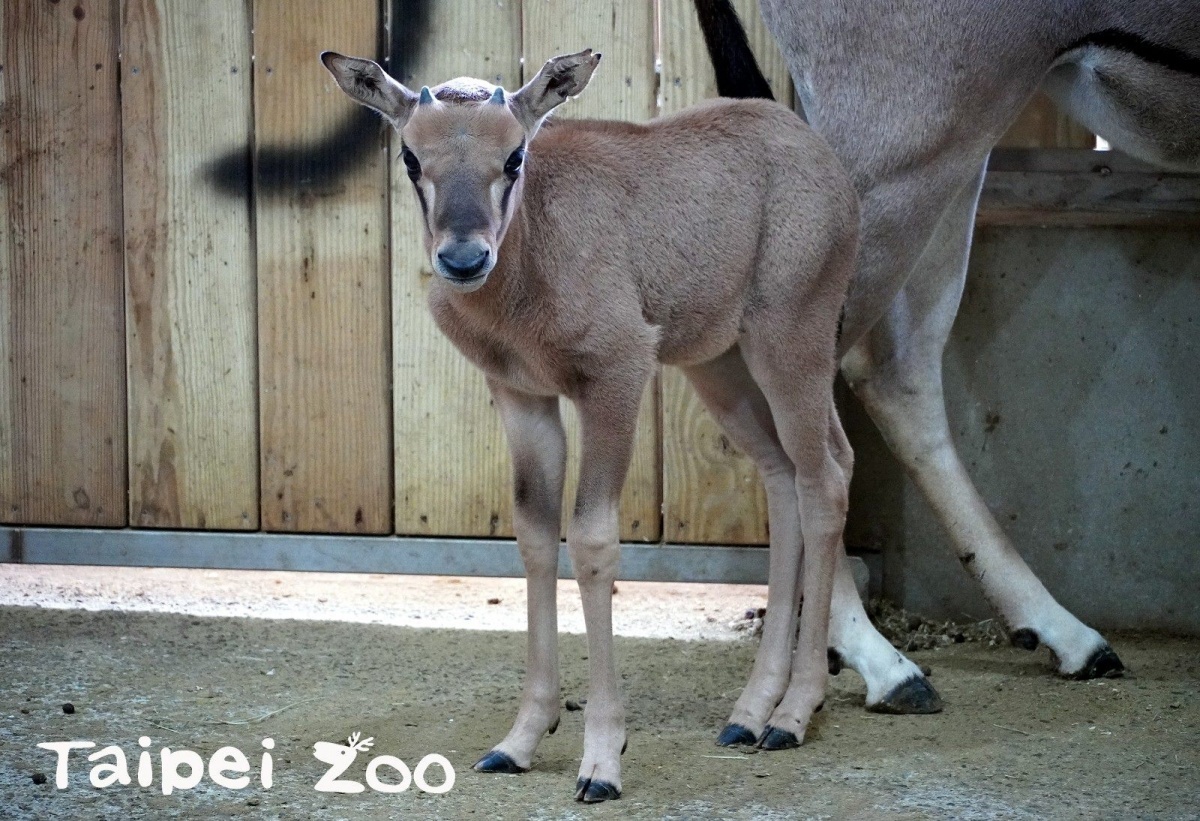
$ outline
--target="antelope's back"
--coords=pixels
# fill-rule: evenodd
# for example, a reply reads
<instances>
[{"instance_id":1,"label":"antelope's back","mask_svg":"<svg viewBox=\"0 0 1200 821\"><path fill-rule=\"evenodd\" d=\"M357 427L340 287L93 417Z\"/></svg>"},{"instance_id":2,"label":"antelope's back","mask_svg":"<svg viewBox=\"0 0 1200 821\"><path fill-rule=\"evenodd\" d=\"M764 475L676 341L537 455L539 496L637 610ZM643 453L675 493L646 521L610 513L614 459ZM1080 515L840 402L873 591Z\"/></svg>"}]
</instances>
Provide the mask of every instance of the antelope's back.
<instances>
[{"instance_id":1,"label":"antelope's back","mask_svg":"<svg viewBox=\"0 0 1200 821\"><path fill-rule=\"evenodd\" d=\"M643 125L601 121L561 121L550 126L531 144L526 196L537 224L552 235L553 247L570 249L560 276L592 280L602 276L634 290L648 320L664 329L665 362L672 348L691 349L685 340L707 323L738 322L738 312L729 310L752 296L765 277L794 282L818 276L827 251L857 231L857 200L848 177L826 143L787 107L764 100L714 100ZM785 270L763 270L769 261L778 268L782 259ZM673 329L678 330L679 346L671 345Z\"/></svg>"}]
</instances>

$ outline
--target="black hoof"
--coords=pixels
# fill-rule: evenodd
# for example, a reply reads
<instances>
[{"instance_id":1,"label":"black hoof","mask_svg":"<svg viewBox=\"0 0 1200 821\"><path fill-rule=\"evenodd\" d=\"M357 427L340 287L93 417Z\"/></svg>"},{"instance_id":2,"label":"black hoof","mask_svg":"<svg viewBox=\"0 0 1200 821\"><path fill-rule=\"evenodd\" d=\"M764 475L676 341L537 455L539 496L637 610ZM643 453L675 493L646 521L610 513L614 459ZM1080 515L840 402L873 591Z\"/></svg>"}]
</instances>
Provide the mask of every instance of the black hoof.
<instances>
[{"instance_id":1,"label":"black hoof","mask_svg":"<svg viewBox=\"0 0 1200 821\"><path fill-rule=\"evenodd\" d=\"M718 746L728 747L738 745L752 745L756 743L756 737L750 730L743 726L738 724L729 724L721 732L716 742Z\"/></svg>"},{"instance_id":2,"label":"black hoof","mask_svg":"<svg viewBox=\"0 0 1200 821\"><path fill-rule=\"evenodd\" d=\"M1013 646L1029 651L1036 650L1040 643L1037 635L1032 629L1026 628L1021 628L1014 631L1010 634L1010 641Z\"/></svg>"},{"instance_id":3,"label":"black hoof","mask_svg":"<svg viewBox=\"0 0 1200 821\"><path fill-rule=\"evenodd\" d=\"M895 687L882 701L868 707L868 711L885 714L931 714L941 712L944 704L937 692L923 676L914 676Z\"/></svg>"},{"instance_id":4,"label":"black hoof","mask_svg":"<svg viewBox=\"0 0 1200 821\"><path fill-rule=\"evenodd\" d=\"M1079 680L1085 680L1104 677L1109 678L1122 676L1126 668L1111 647L1106 644L1097 650L1089 659L1083 668L1068 677Z\"/></svg>"},{"instance_id":5,"label":"black hoof","mask_svg":"<svg viewBox=\"0 0 1200 821\"><path fill-rule=\"evenodd\" d=\"M770 751L796 748L801 746L801 742L794 733L769 726L768 724L758 742L758 747L764 750Z\"/></svg>"},{"instance_id":6,"label":"black hoof","mask_svg":"<svg viewBox=\"0 0 1200 821\"><path fill-rule=\"evenodd\" d=\"M628 746L628 742L627 737L626 739L623 743L623 745L620 752L620 755L624 755L627 750Z\"/></svg>"},{"instance_id":7,"label":"black hoof","mask_svg":"<svg viewBox=\"0 0 1200 821\"><path fill-rule=\"evenodd\" d=\"M621 795L620 790L612 784L606 781L581 778L577 780L575 799L585 803L597 803L605 801L619 799Z\"/></svg>"},{"instance_id":8,"label":"black hoof","mask_svg":"<svg viewBox=\"0 0 1200 821\"><path fill-rule=\"evenodd\" d=\"M844 660L838 651L831 647L827 649L827 655L828 671L830 675L836 676L840 674L844 667Z\"/></svg>"},{"instance_id":9,"label":"black hoof","mask_svg":"<svg viewBox=\"0 0 1200 821\"><path fill-rule=\"evenodd\" d=\"M492 750L475 763L474 769L479 772L490 773L517 774L528 772L528 768L522 768L509 756L503 752L496 750Z\"/></svg>"},{"instance_id":10,"label":"black hoof","mask_svg":"<svg viewBox=\"0 0 1200 821\"><path fill-rule=\"evenodd\" d=\"M556 718L554 722L548 729L547 733L550 735L556 734L555 733L558 728L560 723L560 719Z\"/></svg>"}]
</instances>

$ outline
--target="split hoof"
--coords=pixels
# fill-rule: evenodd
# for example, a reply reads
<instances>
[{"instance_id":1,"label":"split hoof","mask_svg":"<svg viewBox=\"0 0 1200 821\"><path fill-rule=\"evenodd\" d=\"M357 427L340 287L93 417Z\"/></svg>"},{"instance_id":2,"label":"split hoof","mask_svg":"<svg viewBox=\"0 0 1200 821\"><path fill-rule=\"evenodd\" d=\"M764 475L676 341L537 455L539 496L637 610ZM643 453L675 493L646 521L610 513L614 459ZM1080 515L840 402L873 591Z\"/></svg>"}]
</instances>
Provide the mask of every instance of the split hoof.
<instances>
[{"instance_id":1,"label":"split hoof","mask_svg":"<svg viewBox=\"0 0 1200 821\"><path fill-rule=\"evenodd\" d=\"M475 763L473 767L476 771L486 773L518 774L528 772L528 768L521 767L507 754L498 750L492 750Z\"/></svg>"},{"instance_id":2,"label":"split hoof","mask_svg":"<svg viewBox=\"0 0 1200 821\"><path fill-rule=\"evenodd\" d=\"M801 741L794 733L767 725L758 742L758 747L764 750L771 751L796 748L801 747Z\"/></svg>"},{"instance_id":3,"label":"split hoof","mask_svg":"<svg viewBox=\"0 0 1200 821\"><path fill-rule=\"evenodd\" d=\"M1105 645L1095 651L1084 666L1078 671L1068 674L1067 677L1078 680L1086 680L1104 677L1109 678L1122 676L1126 669L1117 655L1109 645Z\"/></svg>"},{"instance_id":4,"label":"split hoof","mask_svg":"<svg viewBox=\"0 0 1200 821\"><path fill-rule=\"evenodd\" d=\"M721 732L716 742L718 746L726 747L740 745L754 745L756 742L756 736L747 728L738 724L728 724Z\"/></svg>"},{"instance_id":5,"label":"split hoof","mask_svg":"<svg viewBox=\"0 0 1200 821\"><path fill-rule=\"evenodd\" d=\"M620 799L621 791L608 781L579 778L576 784L575 800L585 803L597 803L605 801Z\"/></svg>"},{"instance_id":6,"label":"split hoof","mask_svg":"<svg viewBox=\"0 0 1200 821\"><path fill-rule=\"evenodd\" d=\"M897 715L904 714L931 714L943 711L943 703L939 695L923 676L914 676L898 685L877 704L868 706L868 710L876 713Z\"/></svg>"}]
</instances>

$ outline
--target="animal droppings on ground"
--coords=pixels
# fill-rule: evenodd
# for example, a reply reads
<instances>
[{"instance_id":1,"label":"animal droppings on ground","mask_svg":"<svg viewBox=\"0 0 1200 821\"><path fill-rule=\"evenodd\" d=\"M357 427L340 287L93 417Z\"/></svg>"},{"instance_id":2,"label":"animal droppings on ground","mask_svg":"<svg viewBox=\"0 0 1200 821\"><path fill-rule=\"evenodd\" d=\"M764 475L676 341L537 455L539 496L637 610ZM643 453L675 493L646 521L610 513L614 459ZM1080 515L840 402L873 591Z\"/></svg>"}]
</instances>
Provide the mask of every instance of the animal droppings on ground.
<instances>
[{"instance_id":1,"label":"animal droppings on ground","mask_svg":"<svg viewBox=\"0 0 1200 821\"><path fill-rule=\"evenodd\" d=\"M968 642L998 646L1008 644L1007 633L997 619L978 621L958 622L953 620L935 621L907 611L882 598L871 599L867 609L868 614L878 631L895 647L903 652L931 649Z\"/></svg>"},{"instance_id":2,"label":"animal droppings on ground","mask_svg":"<svg viewBox=\"0 0 1200 821\"><path fill-rule=\"evenodd\" d=\"M1008 644L1007 633L996 619L969 622L935 621L905 610L885 599L875 597L867 605L867 613L877 630L896 648L904 652L932 649L965 642L984 643L991 647ZM761 637L766 608L746 609L741 617L729 623L731 629L753 638Z\"/></svg>"}]
</instances>

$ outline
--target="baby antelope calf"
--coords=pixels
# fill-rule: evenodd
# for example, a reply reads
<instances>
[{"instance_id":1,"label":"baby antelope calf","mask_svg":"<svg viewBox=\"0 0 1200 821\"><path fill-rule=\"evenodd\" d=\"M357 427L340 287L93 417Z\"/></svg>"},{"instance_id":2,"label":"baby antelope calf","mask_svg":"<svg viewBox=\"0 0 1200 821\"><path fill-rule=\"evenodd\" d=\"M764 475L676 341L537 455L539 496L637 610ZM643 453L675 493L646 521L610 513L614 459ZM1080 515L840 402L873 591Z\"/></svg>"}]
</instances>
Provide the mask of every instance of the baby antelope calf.
<instances>
[{"instance_id":1,"label":"baby antelope calf","mask_svg":"<svg viewBox=\"0 0 1200 821\"><path fill-rule=\"evenodd\" d=\"M767 101L714 101L643 125L598 121L545 121L552 109L584 90L601 57L589 50L551 59L528 84L511 94L476 79L458 79L413 93L369 61L326 52L321 59L345 92L387 118L401 135L400 153L423 212L429 261L437 274L429 304L440 330L484 373L505 427L514 466L515 529L528 580L528 672L517 717L509 734L474 766L482 772L527 771L540 738L557 727L559 707L555 590L566 450L558 403L563 395L577 406L582 428L581 475L567 539L586 619L590 681L576 798L590 803L619 797L626 728L613 653L611 601L619 554L618 503L631 455L640 398L659 362L679 366L736 444L755 459L767 486L771 537L769 603L761 646L750 677L722 737L775 749L798 745L824 694L831 586L846 512L851 455L832 400L838 320L854 261L858 215L852 184L829 148L791 110ZM796 639L799 594L805 602Z\"/></svg>"}]
</instances>

